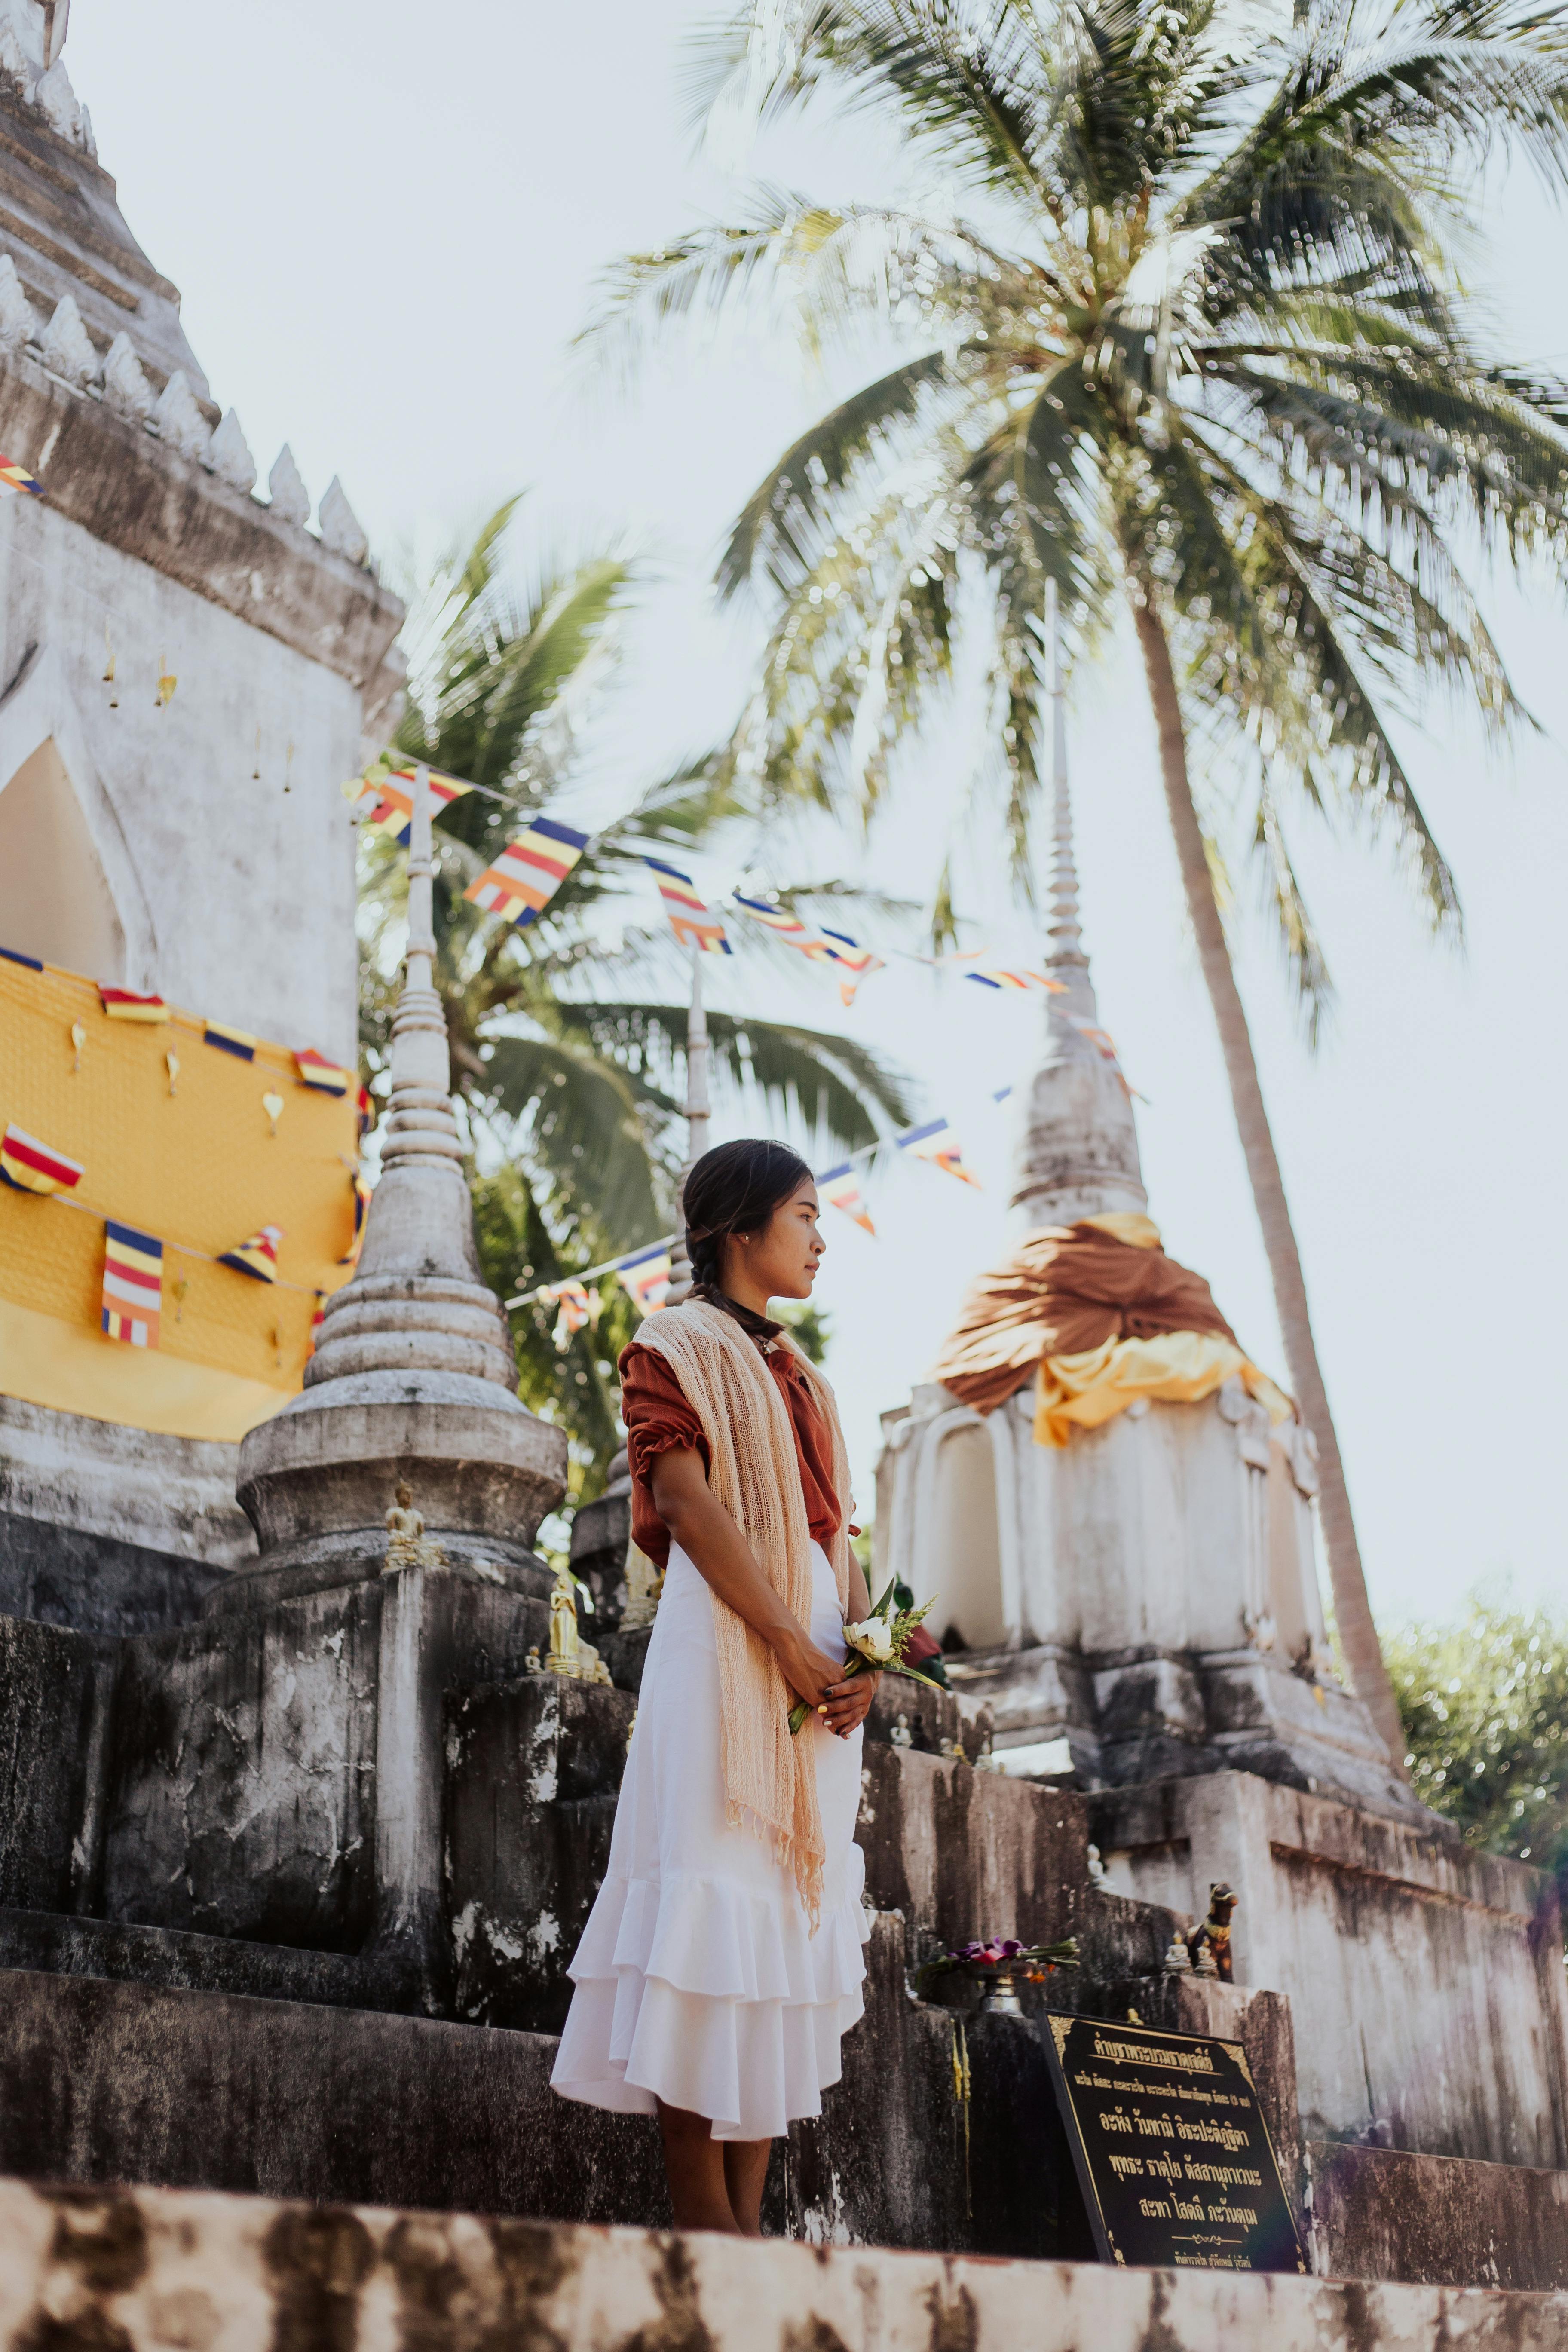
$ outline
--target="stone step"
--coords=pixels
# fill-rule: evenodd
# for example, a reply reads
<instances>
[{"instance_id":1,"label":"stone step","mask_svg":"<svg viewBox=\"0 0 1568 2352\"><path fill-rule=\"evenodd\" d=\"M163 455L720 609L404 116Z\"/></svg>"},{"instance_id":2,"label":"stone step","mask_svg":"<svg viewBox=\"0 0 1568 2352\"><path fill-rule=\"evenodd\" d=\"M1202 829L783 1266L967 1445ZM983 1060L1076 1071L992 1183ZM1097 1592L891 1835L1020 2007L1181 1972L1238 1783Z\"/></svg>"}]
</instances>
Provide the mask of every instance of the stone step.
<instances>
[{"instance_id":1,"label":"stone step","mask_svg":"<svg viewBox=\"0 0 1568 2352\"><path fill-rule=\"evenodd\" d=\"M398 2011L418 2008L418 1974L395 1955L334 1953L25 1909L0 1908L0 1969L50 1972L196 1991L222 1992L352 2009Z\"/></svg>"},{"instance_id":2,"label":"stone step","mask_svg":"<svg viewBox=\"0 0 1568 2352\"><path fill-rule=\"evenodd\" d=\"M1558 2352L1568 2328L1568 2295L1419 2285L1365 2287L1324 2278L1121 2269L1079 2263L990 2261L928 2253L454 2215L290 2204L258 2198L120 2188L42 2188L0 2179L0 2342L28 2346L114 2346L118 2352L164 2352L167 2346L284 2346L296 2352L416 2345L422 2352L468 2352L483 2344L549 2347L551 2352L605 2352L605 2347L699 2347L707 2352L1018 2352L1018 2347L1113 2347L1121 2352L1306 2352L1312 2347L1395 2352L1459 2344L1507 2346L1510 2352Z\"/></svg>"}]
</instances>

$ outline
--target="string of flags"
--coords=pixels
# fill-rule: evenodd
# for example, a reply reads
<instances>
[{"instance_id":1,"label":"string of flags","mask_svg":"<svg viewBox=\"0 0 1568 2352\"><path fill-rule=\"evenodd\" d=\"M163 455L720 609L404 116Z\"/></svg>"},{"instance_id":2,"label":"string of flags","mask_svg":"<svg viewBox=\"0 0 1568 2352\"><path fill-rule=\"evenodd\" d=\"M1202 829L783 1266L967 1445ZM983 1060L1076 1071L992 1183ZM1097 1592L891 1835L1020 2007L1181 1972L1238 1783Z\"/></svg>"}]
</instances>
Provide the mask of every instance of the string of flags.
<instances>
[{"instance_id":1,"label":"string of flags","mask_svg":"<svg viewBox=\"0 0 1568 2352\"><path fill-rule=\"evenodd\" d=\"M586 1320L597 1320L597 1303L587 1284L613 1273L644 1317L665 1306L672 1276L672 1235L632 1253L585 1269L574 1276L505 1300L508 1309L542 1301L558 1303L555 1345L562 1347ZM862 1191L855 1164L889 1143L981 1190L978 1181L964 1163L960 1140L950 1121L942 1117L859 1149L842 1162L815 1178L819 1196L874 1236L876 1232ZM1004 1087L995 1098L999 1100L1011 1090Z\"/></svg>"},{"instance_id":2,"label":"string of flags","mask_svg":"<svg viewBox=\"0 0 1568 2352\"><path fill-rule=\"evenodd\" d=\"M521 929L538 919L589 845L592 836L549 816L536 815L464 892L464 899ZM814 927L786 907L734 887L728 893L736 908L813 963L836 968L842 1003L850 1007L862 981L889 966L887 959L848 934L825 925ZM644 854L642 861L651 872L678 943L703 953L733 953L721 911L703 897L691 875L663 859ZM407 845L410 835L416 766L410 761L395 768L386 755L342 787L362 822ZM929 958L894 950L900 959L956 975L993 993L1066 994L1066 984L1031 967L1005 964L983 949ZM426 772L437 808L472 792L505 803L506 795L431 769ZM1129 1097L1137 1095L1121 1072L1116 1048L1106 1031L1063 1012L1063 1015L1113 1066Z\"/></svg>"}]
</instances>

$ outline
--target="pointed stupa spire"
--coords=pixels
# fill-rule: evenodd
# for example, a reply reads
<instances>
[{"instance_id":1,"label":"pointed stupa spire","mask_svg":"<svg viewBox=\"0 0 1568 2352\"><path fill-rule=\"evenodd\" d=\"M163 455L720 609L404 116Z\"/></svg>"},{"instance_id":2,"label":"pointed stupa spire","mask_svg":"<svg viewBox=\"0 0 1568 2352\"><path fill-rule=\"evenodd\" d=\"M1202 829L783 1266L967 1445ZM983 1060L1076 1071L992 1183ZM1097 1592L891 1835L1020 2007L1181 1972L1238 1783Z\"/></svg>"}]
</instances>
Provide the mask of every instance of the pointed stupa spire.
<instances>
[{"instance_id":1,"label":"pointed stupa spire","mask_svg":"<svg viewBox=\"0 0 1568 2352\"><path fill-rule=\"evenodd\" d=\"M1116 1211L1146 1210L1132 1107L1116 1065L1107 1058L1097 1037L1099 1012L1081 933L1067 754L1064 659L1057 583L1047 582L1047 694L1052 716L1053 839L1046 971L1065 991L1047 998L1043 1055L1017 1089L1011 1205L1016 1224L1022 1232Z\"/></svg>"}]
</instances>

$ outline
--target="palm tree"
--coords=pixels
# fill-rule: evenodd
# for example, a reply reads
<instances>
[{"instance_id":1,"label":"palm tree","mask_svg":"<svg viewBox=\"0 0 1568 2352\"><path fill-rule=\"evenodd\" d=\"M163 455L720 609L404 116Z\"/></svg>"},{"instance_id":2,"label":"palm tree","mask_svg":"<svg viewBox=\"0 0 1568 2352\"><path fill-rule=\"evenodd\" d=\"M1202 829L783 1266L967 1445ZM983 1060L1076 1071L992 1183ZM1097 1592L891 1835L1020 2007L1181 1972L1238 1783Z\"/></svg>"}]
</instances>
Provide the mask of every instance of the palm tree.
<instances>
[{"instance_id":1,"label":"palm tree","mask_svg":"<svg viewBox=\"0 0 1568 2352\"><path fill-rule=\"evenodd\" d=\"M669 1231L684 1139L685 964L661 920L639 922L650 901L641 853L679 856L720 827L742 824L742 802L700 760L646 793L637 810L599 835L537 924L516 931L465 901L461 893L533 811L553 800L570 781L586 710L613 667L616 619L637 583L636 566L616 550L542 573L517 594L503 576L504 540L518 501L501 507L464 552L439 567L410 615L411 699L393 748L486 789L447 804L436 819L435 977L447 1008L456 1096L474 1148L476 1226L487 1277L504 1292L552 1282ZM710 1009L707 1020L718 1083L815 1120L825 1144L849 1150L877 1139L876 1112L898 1124L911 1115L902 1081L863 1045L795 1024L750 1020ZM607 1283L597 1324L573 1337L562 1356L553 1345L554 1305L543 1301L512 1314L522 1394L563 1420L574 1443L576 1478L591 1493L616 1446L613 1360L634 1326L629 1303ZM361 1047L373 1077L384 1067L402 932L405 865L401 851L379 836L363 853ZM674 1001L648 990L673 982Z\"/></svg>"},{"instance_id":2,"label":"palm tree","mask_svg":"<svg viewBox=\"0 0 1568 2352\"><path fill-rule=\"evenodd\" d=\"M889 129L921 191L918 205L832 207L762 186L735 226L710 226L620 268L600 331L637 331L748 296L790 310L810 347L855 332L880 344L879 372L787 449L739 516L720 569L725 593L761 581L776 606L759 693L734 754L767 792L876 805L891 749L950 677L960 590L986 614L994 726L1016 876L1026 887L1030 819L1040 796L1042 633L1047 580L1086 638L1130 604L1155 717L1166 806L1267 1248L1291 1381L1321 1454L1322 1519L1340 1631L1352 1675L1397 1762L1405 1747L1369 1605L1295 1237L1216 892L1215 764L1245 781L1257 847L1310 1030L1330 997L1330 975L1287 846L1287 807L1343 813L1382 832L1441 930L1459 925L1455 881L1424 817L1388 718L1441 683L1504 731L1521 712L1455 548L1561 562L1568 538L1568 394L1492 355L1458 264L1479 166L1495 148L1521 153L1560 191L1568 151L1562 12L1521 0L1298 0L1293 13L1243 19L1190 0L759 0L708 41L699 97L765 121L819 98Z\"/></svg>"}]
</instances>

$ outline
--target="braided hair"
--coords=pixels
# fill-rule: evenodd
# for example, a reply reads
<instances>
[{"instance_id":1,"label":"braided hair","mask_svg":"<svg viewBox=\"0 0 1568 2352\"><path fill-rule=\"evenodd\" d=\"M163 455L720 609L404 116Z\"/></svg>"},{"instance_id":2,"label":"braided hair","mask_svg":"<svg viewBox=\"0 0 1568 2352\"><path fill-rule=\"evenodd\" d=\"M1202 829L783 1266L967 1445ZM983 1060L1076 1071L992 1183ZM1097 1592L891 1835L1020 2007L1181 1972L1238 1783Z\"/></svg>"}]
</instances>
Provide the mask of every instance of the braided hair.
<instances>
[{"instance_id":1,"label":"braided hair","mask_svg":"<svg viewBox=\"0 0 1568 2352\"><path fill-rule=\"evenodd\" d=\"M743 1139L716 1147L700 1157L687 1176L682 1193L686 1244L697 1292L721 1292L723 1243L730 1235L758 1230L812 1173L806 1162L788 1146L772 1139Z\"/></svg>"}]
</instances>

